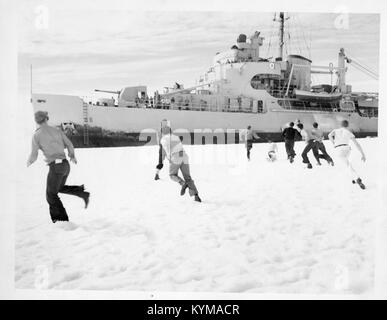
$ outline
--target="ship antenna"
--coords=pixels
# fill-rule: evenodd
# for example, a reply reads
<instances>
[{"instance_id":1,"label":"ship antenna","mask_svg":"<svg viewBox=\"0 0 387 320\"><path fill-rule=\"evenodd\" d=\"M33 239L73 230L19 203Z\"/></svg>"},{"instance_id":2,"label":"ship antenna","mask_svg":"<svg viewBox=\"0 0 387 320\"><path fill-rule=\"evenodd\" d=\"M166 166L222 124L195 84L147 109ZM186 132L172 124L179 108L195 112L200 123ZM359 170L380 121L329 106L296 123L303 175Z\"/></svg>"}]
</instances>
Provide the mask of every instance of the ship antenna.
<instances>
[{"instance_id":1,"label":"ship antenna","mask_svg":"<svg viewBox=\"0 0 387 320\"><path fill-rule=\"evenodd\" d=\"M285 15L284 12L280 12L279 15L279 20L274 19L275 21L280 22L279 37L279 51L278 56L282 61L283 57L283 53L284 39L284 26L285 20L288 20L289 18L289 17L285 19Z\"/></svg>"},{"instance_id":2,"label":"ship antenna","mask_svg":"<svg viewBox=\"0 0 387 320\"><path fill-rule=\"evenodd\" d=\"M281 11L279 16L280 18L279 22L280 22L279 40L279 58L283 59L283 54L284 36L284 13L282 12Z\"/></svg>"}]
</instances>

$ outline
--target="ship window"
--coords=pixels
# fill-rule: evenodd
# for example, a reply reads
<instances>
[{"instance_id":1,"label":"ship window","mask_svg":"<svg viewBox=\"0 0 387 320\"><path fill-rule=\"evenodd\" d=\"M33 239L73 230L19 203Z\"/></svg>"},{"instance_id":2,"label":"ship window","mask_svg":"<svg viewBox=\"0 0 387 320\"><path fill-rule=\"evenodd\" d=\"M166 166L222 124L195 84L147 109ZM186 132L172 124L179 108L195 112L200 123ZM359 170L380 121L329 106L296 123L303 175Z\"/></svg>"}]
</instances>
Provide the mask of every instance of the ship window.
<instances>
[{"instance_id":1,"label":"ship window","mask_svg":"<svg viewBox=\"0 0 387 320\"><path fill-rule=\"evenodd\" d=\"M279 79L279 75L273 74L257 74L251 79L250 83L252 88L255 89L265 89L270 86L273 86L275 82L277 82Z\"/></svg>"},{"instance_id":2,"label":"ship window","mask_svg":"<svg viewBox=\"0 0 387 320\"><path fill-rule=\"evenodd\" d=\"M253 89L260 89L262 84L262 80L259 75L255 75L251 80L251 85Z\"/></svg>"},{"instance_id":3,"label":"ship window","mask_svg":"<svg viewBox=\"0 0 387 320\"><path fill-rule=\"evenodd\" d=\"M295 100L289 100L290 103L294 110L295 109L305 109L305 105L303 101Z\"/></svg>"},{"instance_id":4,"label":"ship window","mask_svg":"<svg viewBox=\"0 0 387 320\"><path fill-rule=\"evenodd\" d=\"M258 100L257 103L258 103L257 106L258 106L257 111L259 113L263 113L263 102L262 100Z\"/></svg>"},{"instance_id":5,"label":"ship window","mask_svg":"<svg viewBox=\"0 0 387 320\"><path fill-rule=\"evenodd\" d=\"M277 101L280 106L286 109L291 109L291 106L289 101L287 100L279 100Z\"/></svg>"}]
</instances>

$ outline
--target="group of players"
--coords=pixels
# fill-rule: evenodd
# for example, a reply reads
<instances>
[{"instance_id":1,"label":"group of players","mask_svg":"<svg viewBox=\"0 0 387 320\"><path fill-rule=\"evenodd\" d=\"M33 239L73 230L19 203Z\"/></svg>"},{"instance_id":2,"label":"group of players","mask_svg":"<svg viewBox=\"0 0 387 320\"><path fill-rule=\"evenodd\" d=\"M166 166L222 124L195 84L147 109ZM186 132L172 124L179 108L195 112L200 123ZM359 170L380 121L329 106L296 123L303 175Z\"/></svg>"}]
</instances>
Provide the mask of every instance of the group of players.
<instances>
[{"instance_id":1,"label":"group of players","mask_svg":"<svg viewBox=\"0 0 387 320\"><path fill-rule=\"evenodd\" d=\"M76 196L83 199L86 209L89 202L90 193L85 190L84 185L78 186L65 185L70 172L70 167L63 149L68 149L68 155L71 162L77 163L72 143L61 130L48 125L48 113L40 110L34 114L38 128L32 138L32 148L30 156L27 162L27 167L36 161L39 149L41 150L49 167L46 189L46 198L49 205L50 215L53 223L60 221L68 221L69 219L58 193L63 193ZM190 174L189 158L183 147L180 137L173 134L169 121L163 120L161 127L161 137L159 145L159 155L156 169L155 180L159 180L159 173L166 158L169 162L169 177L180 185L180 196L184 195L188 188L190 196L197 202L201 202L197 188ZM296 155L294 148L295 141L301 139L305 140L306 145L302 153L303 161L311 170L312 166L308 158L308 153L312 150L318 165L321 165L320 159L325 159L330 165L334 165L332 158L328 155L323 142L323 132L318 128L318 124L314 122L312 131L305 129L302 123L297 123L296 128L292 121L282 133L285 143L285 147L288 159L292 164ZM328 138L333 143L336 153L337 159L345 166L352 176L352 183L356 183L364 190L365 186L353 166L349 158L351 152L350 141L354 144L362 155L362 161L366 160L364 152L352 133L348 128L349 124L347 120L342 120L340 128L336 129L329 133ZM261 139L248 125L244 135L248 161L250 158L254 139ZM276 144L269 140L268 160L276 161L278 149ZM183 177L178 176L180 171Z\"/></svg>"},{"instance_id":2,"label":"group of players","mask_svg":"<svg viewBox=\"0 0 387 320\"><path fill-rule=\"evenodd\" d=\"M294 148L295 140L304 140L306 144L301 154L302 162L306 164L308 169L312 169L313 167L308 157L308 154L311 150L315 158L317 165L321 165L321 159L324 159L329 165L334 166L334 161L327 152L323 141L324 137L324 133L319 127L317 122L314 122L311 130L304 128L304 125L298 121L297 125L291 122L283 129L282 134L289 163L293 163L296 155ZM365 185L350 160L351 150L350 142L357 148L361 155L361 159L364 163L366 159L365 153L352 132L348 129L349 125L348 120L342 120L340 128L334 129L328 134L328 138L333 145L336 155L337 160L346 168L351 176L353 184L357 183L361 189L365 189ZM250 155L253 143L253 138L260 139L251 129L251 126L248 126L245 135L245 143L247 151L247 157L250 161ZM278 146L269 140L268 160L275 161L277 158Z\"/></svg>"}]
</instances>

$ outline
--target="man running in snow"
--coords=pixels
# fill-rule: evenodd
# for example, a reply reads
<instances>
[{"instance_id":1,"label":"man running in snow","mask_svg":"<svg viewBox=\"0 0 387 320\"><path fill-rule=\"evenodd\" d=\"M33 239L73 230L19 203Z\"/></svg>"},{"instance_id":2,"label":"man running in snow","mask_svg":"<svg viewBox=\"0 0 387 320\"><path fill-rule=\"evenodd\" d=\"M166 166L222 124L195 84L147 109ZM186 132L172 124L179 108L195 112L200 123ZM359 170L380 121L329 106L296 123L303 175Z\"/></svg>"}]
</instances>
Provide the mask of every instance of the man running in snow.
<instances>
[{"instance_id":1,"label":"man running in snow","mask_svg":"<svg viewBox=\"0 0 387 320\"><path fill-rule=\"evenodd\" d=\"M161 144L159 144L159 157L158 164L156 166L156 172L154 180L155 178L155 180L159 180L160 179L159 175L160 171L163 167L163 149Z\"/></svg>"},{"instance_id":2,"label":"man running in snow","mask_svg":"<svg viewBox=\"0 0 387 320\"><path fill-rule=\"evenodd\" d=\"M305 129L302 123L301 123L296 126L300 129L300 133L303 139L306 143L306 145L302 153L302 155L303 163L307 164L307 169L312 169L313 167L309 160L308 156L307 154L311 151L309 150L313 150L313 153L318 163L319 163L319 160L318 153L316 150L315 142L315 137L309 130Z\"/></svg>"},{"instance_id":3,"label":"man running in snow","mask_svg":"<svg viewBox=\"0 0 387 320\"><path fill-rule=\"evenodd\" d=\"M333 166L334 164L332 159L327 152L325 146L323 142L324 135L322 130L318 128L318 123L314 121L313 125L312 134L314 136L315 140L314 139L315 144L315 148L313 148L314 155L316 159L318 159L317 163L319 164L317 165L321 165L320 161L319 160L320 158L325 159L328 163L329 164ZM321 154L318 152L321 151Z\"/></svg>"},{"instance_id":4,"label":"man running in snow","mask_svg":"<svg viewBox=\"0 0 387 320\"><path fill-rule=\"evenodd\" d=\"M160 136L159 143L159 149L158 160L158 164L156 165L156 169L155 180L159 180L160 179L159 175L160 171L163 167L163 148L160 142L163 135L162 129L165 125L166 126L170 127L169 121L165 119L164 118L161 122Z\"/></svg>"},{"instance_id":5,"label":"man running in snow","mask_svg":"<svg viewBox=\"0 0 387 320\"><path fill-rule=\"evenodd\" d=\"M296 152L295 154L294 147L295 141L296 139L300 139L301 137L300 133L294 127L294 122L290 122L288 127L284 129L282 133L282 137L284 138L285 143L285 147L288 159L291 163L293 163Z\"/></svg>"},{"instance_id":6,"label":"man running in snow","mask_svg":"<svg viewBox=\"0 0 387 320\"><path fill-rule=\"evenodd\" d=\"M39 126L32 138L32 148L30 156L27 162L28 167L37 160L39 148L43 153L49 168L49 172L47 177L46 198L49 205L50 215L53 223L60 221L68 221L69 219L65 209L57 193L62 193L77 196L84 200L86 209L88 205L90 193L85 191L83 185L79 186L70 186L65 184L70 172L70 166L63 149L67 148L70 161L76 164L77 162L75 156L73 144L61 130L48 125L48 113L43 111L39 111L35 113L35 121Z\"/></svg>"},{"instance_id":7,"label":"man running in snow","mask_svg":"<svg viewBox=\"0 0 387 320\"><path fill-rule=\"evenodd\" d=\"M190 171L188 155L184 152L183 146L179 137L173 134L169 125L164 125L161 130L163 135L160 141L160 145L162 146L162 156L159 165L162 164L164 159L167 158L170 163L169 173L172 180L178 182L181 186L181 191L180 193L183 197L188 187L190 196L194 196L194 201L201 202L197 189L190 175ZM178 174L179 170L180 170L183 176L183 180Z\"/></svg>"},{"instance_id":8,"label":"man running in snow","mask_svg":"<svg viewBox=\"0 0 387 320\"><path fill-rule=\"evenodd\" d=\"M356 147L361 155L361 159L364 163L366 161L366 157L364 152L362 148L356 139L353 133L348 129L349 123L346 119L341 122L341 128L335 129L329 133L328 138L333 143L335 150L336 155L340 162L346 166L353 179L351 183L355 183L359 184L360 188L365 189L365 186L355 169L353 168L352 164L349 159L351 153L350 140Z\"/></svg>"},{"instance_id":9,"label":"man running in snow","mask_svg":"<svg viewBox=\"0 0 387 320\"><path fill-rule=\"evenodd\" d=\"M250 153L253 146L253 140L256 139L260 139L260 137L252 130L250 125L249 125L244 133L245 144L247 151L247 157L250 162Z\"/></svg>"}]
</instances>

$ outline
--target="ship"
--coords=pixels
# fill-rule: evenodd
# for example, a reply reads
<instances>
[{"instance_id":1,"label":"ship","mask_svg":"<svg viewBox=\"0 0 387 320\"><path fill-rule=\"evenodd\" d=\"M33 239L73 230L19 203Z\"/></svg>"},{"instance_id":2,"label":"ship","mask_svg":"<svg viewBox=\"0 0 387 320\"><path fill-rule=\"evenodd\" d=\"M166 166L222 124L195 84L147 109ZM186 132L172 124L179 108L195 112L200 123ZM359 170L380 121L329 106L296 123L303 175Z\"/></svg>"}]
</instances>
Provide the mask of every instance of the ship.
<instances>
[{"instance_id":1,"label":"ship","mask_svg":"<svg viewBox=\"0 0 387 320\"><path fill-rule=\"evenodd\" d=\"M350 64L376 79L378 75L347 55L344 48L339 48L336 67L332 63L327 66L312 65L312 61L304 56L295 54L284 55L284 31L285 13L281 12L274 19L279 22L279 34L278 57L262 58L260 50L265 39L258 30L248 37L241 33L230 49L216 54L212 65L198 80L195 85L185 88L183 84L177 83L170 87L165 87L163 92L148 93L146 85L136 86L129 86L116 91L94 89L98 92L110 93L113 98L101 98L94 101L84 97L56 94L33 93L31 99L34 111L48 111L51 125L57 126L67 134L76 147L104 147L150 145L158 143L160 124L165 118L170 122L175 133L179 135L184 144L238 143L240 133L249 125L260 138L255 142L282 141L282 131L289 122L302 122L306 128L317 122L325 135L338 126L343 119L349 120L350 128L357 137L377 136L378 128L378 93L362 92L352 92L352 87L346 83L346 74ZM312 84L311 77L314 73L335 76L336 80L335 84Z\"/></svg>"}]
</instances>

